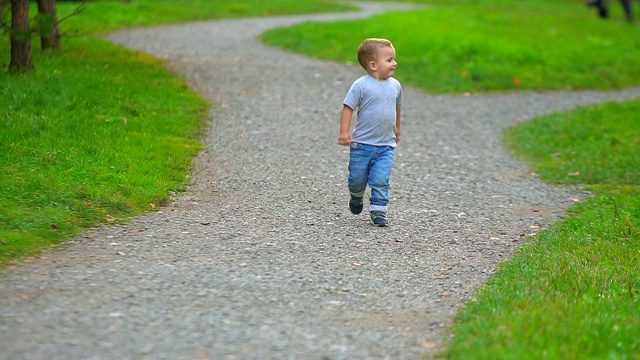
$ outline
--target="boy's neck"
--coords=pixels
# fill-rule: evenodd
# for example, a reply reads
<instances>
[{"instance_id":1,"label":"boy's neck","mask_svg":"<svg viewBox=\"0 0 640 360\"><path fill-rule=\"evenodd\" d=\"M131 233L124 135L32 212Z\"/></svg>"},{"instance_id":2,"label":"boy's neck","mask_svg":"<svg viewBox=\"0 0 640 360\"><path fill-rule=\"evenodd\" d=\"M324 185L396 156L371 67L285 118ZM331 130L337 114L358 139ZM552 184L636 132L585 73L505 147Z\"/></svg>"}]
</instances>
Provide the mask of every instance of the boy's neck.
<instances>
[{"instance_id":1,"label":"boy's neck","mask_svg":"<svg viewBox=\"0 0 640 360\"><path fill-rule=\"evenodd\" d=\"M368 75L374 78L379 81L385 81L389 78L385 79L380 78L378 74L374 72L368 72Z\"/></svg>"}]
</instances>

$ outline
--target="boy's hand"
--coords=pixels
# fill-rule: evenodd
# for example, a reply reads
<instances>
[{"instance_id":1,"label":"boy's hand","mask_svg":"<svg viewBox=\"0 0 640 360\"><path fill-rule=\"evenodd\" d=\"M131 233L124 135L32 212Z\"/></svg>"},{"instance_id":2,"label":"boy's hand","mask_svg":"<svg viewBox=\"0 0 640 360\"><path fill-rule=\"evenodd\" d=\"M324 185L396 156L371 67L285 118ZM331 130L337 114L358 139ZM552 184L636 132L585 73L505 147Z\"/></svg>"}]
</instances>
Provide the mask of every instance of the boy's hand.
<instances>
[{"instance_id":1,"label":"boy's hand","mask_svg":"<svg viewBox=\"0 0 640 360\"><path fill-rule=\"evenodd\" d=\"M401 138L401 134L400 132L396 132L395 137L396 143L399 143Z\"/></svg>"},{"instance_id":2,"label":"boy's hand","mask_svg":"<svg viewBox=\"0 0 640 360\"><path fill-rule=\"evenodd\" d=\"M350 145L351 143L351 137L349 133L345 133L347 134L340 134L338 140L338 144L343 145Z\"/></svg>"}]
</instances>

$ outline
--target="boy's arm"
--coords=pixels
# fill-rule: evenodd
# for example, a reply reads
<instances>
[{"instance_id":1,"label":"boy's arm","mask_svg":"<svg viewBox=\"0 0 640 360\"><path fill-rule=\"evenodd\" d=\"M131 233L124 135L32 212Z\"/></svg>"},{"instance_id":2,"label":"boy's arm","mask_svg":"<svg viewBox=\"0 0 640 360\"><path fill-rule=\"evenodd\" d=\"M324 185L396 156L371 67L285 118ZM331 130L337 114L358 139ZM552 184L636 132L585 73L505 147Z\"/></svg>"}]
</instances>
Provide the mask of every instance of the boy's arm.
<instances>
[{"instance_id":1,"label":"boy's arm","mask_svg":"<svg viewBox=\"0 0 640 360\"><path fill-rule=\"evenodd\" d=\"M341 145L350 145L351 141L350 130L352 118L353 110L348 105L343 105L343 109L341 114L340 123L340 132L338 142Z\"/></svg>"},{"instance_id":2,"label":"boy's arm","mask_svg":"<svg viewBox=\"0 0 640 360\"><path fill-rule=\"evenodd\" d=\"M396 109L396 133L395 131L396 139L396 143L400 142L401 136L401 107L397 106Z\"/></svg>"}]
</instances>

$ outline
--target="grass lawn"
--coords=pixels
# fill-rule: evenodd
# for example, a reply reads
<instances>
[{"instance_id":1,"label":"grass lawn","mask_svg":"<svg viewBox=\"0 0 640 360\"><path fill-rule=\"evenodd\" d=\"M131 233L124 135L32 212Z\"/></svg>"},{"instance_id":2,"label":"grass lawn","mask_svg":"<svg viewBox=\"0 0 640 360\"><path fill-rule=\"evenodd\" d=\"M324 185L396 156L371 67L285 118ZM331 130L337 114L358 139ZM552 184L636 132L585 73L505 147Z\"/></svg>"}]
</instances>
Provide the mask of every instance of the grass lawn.
<instances>
[{"instance_id":1,"label":"grass lawn","mask_svg":"<svg viewBox=\"0 0 640 360\"><path fill-rule=\"evenodd\" d=\"M640 57L640 26L626 24L621 15L608 21L599 20L593 11L581 2L566 0L506 1L452 1L420 1L430 5L423 10L382 15L367 19L328 24L310 22L288 28L270 30L262 36L264 42L307 55L343 63L357 64L355 50L365 37L384 37L390 39L396 48L399 67L396 76L403 84L412 85L432 93L450 93L544 89L616 89L640 83L640 68L634 65ZM611 6L617 12L621 6Z\"/></svg>"},{"instance_id":2,"label":"grass lawn","mask_svg":"<svg viewBox=\"0 0 640 360\"><path fill-rule=\"evenodd\" d=\"M197 141L208 107L207 103L191 92L185 83L162 68L161 62L148 56L127 51L99 40L84 38L66 41L64 52L35 56L35 62L40 70L24 75L1 74L2 87L0 101L0 166L3 170L0 184L0 260L33 254L43 247L71 237L83 228L111 222L161 206L168 199L169 191L177 191L183 188L192 158L201 148ZM136 74L135 81L129 75L133 70Z\"/></svg>"},{"instance_id":3,"label":"grass lawn","mask_svg":"<svg viewBox=\"0 0 640 360\"><path fill-rule=\"evenodd\" d=\"M121 1L103 1L89 3L80 16L72 17L63 24L71 33L77 30L81 33L88 31L102 33L125 27L153 25L222 18L230 18L283 15L348 10L355 8L339 1L325 0L279 0L275 1L253 0L229 0L223 1L201 0L134 0L129 3ZM62 15L71 13L77 6L78 2L58 2L58 12Z\"/></svg>"},{"instance_id":4,"label":"grass lawn","mask_svg":"<svg viewBox=\"0 0 640 360\"><path fill-rule=\"evenodd\" d=\"M502 264L498 272L477 294L477 301L469 303L457 316L451 348L443 356L454 359L638 359L640 355L640 117L640 100L621 103L611 103L582 108L571 112L554 114L518 125L505 133L505 141L518 157L530 163L543 180L557 184L580 184L593 195L571 208L567 219L538 234L519 250L513 260Z\"/></svg>"}]
</instances>

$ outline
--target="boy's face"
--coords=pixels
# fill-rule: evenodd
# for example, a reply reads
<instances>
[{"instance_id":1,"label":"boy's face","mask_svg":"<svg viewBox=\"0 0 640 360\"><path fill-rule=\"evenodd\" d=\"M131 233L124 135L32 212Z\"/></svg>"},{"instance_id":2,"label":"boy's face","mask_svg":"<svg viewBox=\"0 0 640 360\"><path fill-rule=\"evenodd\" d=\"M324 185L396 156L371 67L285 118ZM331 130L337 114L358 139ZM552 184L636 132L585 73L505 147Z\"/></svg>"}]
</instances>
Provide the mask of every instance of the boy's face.
<instances>
[{"instance_id":1,"label":"boy's face","mask_svg":"<svg viewBox=\"0 0 640 360\"><path fill-rule=\"evenodd\" d=\"M386 80L393 75L397 66L397 62L395 60L396 52L393 47L384 47L378 50L377 59L378 60L368 63L374 77L380 80Z\"/></svg>"}]
</instances>

